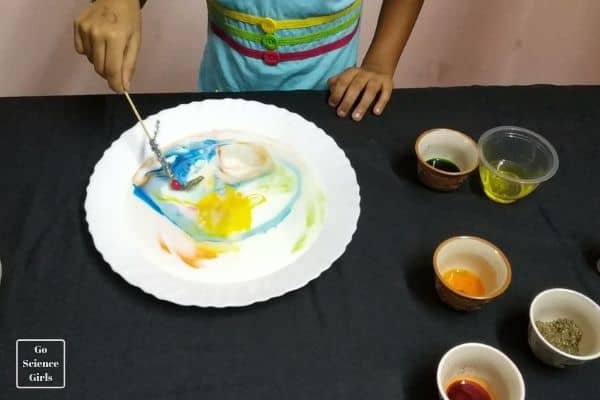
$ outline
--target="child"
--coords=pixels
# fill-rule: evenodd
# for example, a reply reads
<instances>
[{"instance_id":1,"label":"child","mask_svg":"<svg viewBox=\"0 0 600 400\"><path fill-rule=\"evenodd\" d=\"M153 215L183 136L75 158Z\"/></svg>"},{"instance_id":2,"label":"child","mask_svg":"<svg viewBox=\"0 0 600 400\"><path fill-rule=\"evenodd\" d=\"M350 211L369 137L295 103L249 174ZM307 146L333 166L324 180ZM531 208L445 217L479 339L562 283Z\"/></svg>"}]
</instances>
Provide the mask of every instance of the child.
<instances>
[{"instance_id":1,"label":"child","mask_svg":"<svg viewBox=\"0 0 600 400\"><path fill-rule=\"evenodd\" d=\"M330 89L329 106L336 108L339 117L346 117L352 110L352 118L359 122L374 102L372 110L377 116L382 113L391 95L393 84L392 79L397 63L419 13L423 0L383 0L375 35L361 66L356 68L358 29L362 0L206 0L209 13L208 36L199 78L200 91L284 90L303 89ZM94 66L97 73L106 78L110 87L118 93L129 89L141 40L141 7L147 0L96 0L74 21L75 50L85 55Z\"/></svg>"}]
</instances>

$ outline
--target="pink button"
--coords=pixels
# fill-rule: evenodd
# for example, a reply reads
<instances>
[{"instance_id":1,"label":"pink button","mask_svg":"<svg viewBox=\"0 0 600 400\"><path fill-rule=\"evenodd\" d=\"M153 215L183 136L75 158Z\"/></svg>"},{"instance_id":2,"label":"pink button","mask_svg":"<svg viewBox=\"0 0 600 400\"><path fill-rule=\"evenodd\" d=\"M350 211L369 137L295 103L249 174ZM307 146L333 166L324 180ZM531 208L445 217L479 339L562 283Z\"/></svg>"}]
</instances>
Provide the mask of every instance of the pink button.
<instances>
[{"instance_id":1,"label":"pink button","mask_svg":"<svg viewBox=\"0 0 600 400\"><path fill-rule=\"evenodd\" d=\"M278 52L274 51L265 51L262 56L263 60L267 65L274 66L278 64L281 60L280 54Z\"/></svg>"}]
</instances>

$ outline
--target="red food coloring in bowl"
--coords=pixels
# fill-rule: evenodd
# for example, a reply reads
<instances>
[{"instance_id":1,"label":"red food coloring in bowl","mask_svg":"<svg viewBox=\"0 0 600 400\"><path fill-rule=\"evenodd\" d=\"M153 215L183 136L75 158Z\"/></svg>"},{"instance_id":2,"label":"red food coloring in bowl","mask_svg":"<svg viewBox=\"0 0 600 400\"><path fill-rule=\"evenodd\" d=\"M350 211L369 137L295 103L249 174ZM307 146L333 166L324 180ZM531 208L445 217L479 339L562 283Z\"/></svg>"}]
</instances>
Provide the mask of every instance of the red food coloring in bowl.
<instances>
[{"instance_id":1,"label":"red food coloring in bowl","mask_svg":"<svg viewBox=\"0 0 600 400\"><path fill-rule=\"evenodd\" d=\"M476 382L464 379L462 379L452 383L447 389L446 392L447 395L450 400L492 400L492 397L481 385Z\"/></svg>"}]
</instances>

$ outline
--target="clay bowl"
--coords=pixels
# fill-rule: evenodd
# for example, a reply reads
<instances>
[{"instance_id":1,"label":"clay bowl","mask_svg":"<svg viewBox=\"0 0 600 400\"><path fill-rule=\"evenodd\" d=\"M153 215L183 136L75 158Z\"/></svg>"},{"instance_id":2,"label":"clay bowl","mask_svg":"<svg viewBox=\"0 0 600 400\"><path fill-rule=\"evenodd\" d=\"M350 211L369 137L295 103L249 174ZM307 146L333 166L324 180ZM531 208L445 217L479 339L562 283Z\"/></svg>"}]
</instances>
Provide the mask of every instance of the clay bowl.
<instances>
[{"instance_id":1,"label":"clay bowl","mask_svg":"<svg viewBox=\"0 0 600 400\"><path fill-rule=\"evenodd\" d=\"M415 150L417 157L417 170L419 179L425 186L438 191L450 191L458 189L461 185L477 168L479 164L479 156L476 142L465 134L451 129L439 128L425 131L416 139ZM431 165L428 161L441 159L450 162L459 169L455 172L450 172Z\"/></svg>"},{"instance_id":2,"label":"clay bowl","mask_svg":"<svg viewBox=\"0 0 600 400\"><path fill-rule=\"evenodd\" d=\"M456 236L442 242L435 251L433 258L433 265L435 276L435 288L441 300L452 308L462 311L473 311L479 309L487 303L497 298L505 292L510 284L512 276L511 267L507 258L500 249L488 241L477 237L469 236ZM479 278L484 290L482 295L473 295L462 292L448 285L443 278L446 272L457 269L467 270Z\"/></svg>"}]
</instances>

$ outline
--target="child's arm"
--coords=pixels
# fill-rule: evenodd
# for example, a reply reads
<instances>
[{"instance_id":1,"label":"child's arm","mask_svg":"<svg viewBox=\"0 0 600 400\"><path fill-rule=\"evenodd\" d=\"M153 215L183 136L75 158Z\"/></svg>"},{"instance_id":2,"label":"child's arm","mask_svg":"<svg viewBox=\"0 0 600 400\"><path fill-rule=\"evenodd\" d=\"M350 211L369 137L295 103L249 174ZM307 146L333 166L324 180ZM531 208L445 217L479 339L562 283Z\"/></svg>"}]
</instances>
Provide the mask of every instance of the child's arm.
<instances>
[{"instance_id":1,"label":"child's arm","mask_svg":"<svg viewBox=\"0 0 600 400\"><path fill-rule=\"evenodd\" d=\"M329 100L330 106L337 108L337 114L344 118L360 96L360 100L352 113L352 118L357 121L361 120L367 110L379 94L379 96L372 110L377 115L381 114L390 98L393 86L393 75L400 56L409 37L417 18L424 0L384 0L380 13L374 38L360 68L351 68L332 78L328 81L331 93Z\"/></svg>"},{"instance_id":2,"label":"child's arm","mask_svg":"<svg viewBox=\"0 0 600 400\"><path fill-rule=\"evenodd\" d=\"M118 92L129 89L129 83L133 74L138 53L141 42L141 7L147 0L96 0L74 21L74 35L75 47L78 53L85 55L94 66L96 72L107 80L110 87Z\"/></svg>"}]
</instances>

